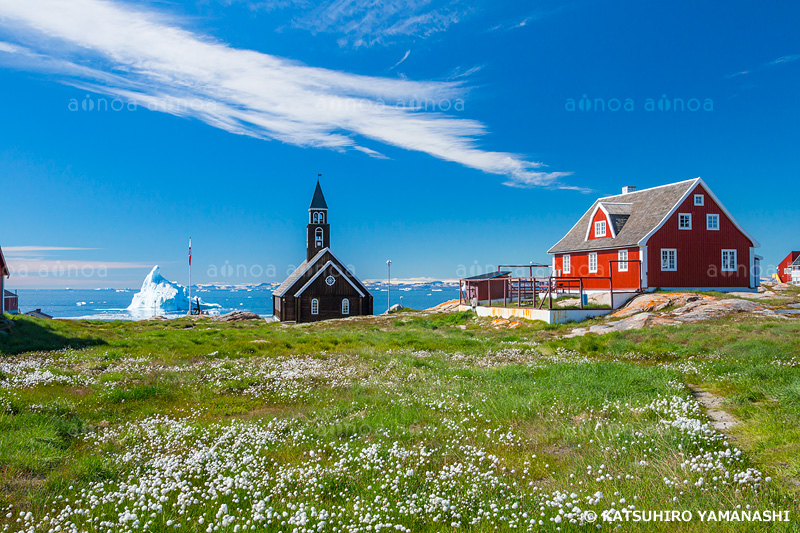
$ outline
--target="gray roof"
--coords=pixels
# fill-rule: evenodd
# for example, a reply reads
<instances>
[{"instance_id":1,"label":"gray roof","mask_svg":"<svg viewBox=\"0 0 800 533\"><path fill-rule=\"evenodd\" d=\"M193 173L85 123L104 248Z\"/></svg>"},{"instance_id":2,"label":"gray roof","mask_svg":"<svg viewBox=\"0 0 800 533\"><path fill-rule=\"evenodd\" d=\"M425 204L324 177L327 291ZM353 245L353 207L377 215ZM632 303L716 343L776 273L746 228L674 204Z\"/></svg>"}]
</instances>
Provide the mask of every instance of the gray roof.
<instances>
[{"instance_id":1,"label":"gray roof","mask_svg":"<svg viewBox=\"0 0 800 533\"><path fill-rule=\"evenodd\" d=\"M798 255L798 256L791 264L791 266L800 266L800 255Z\"/></svg>"},{"instance_id":2,"label":"gray roof","mask_svg":"<svg viewBox=\"0 0 800 533\"><path fill-rule=\"evenodd\" d=\"M497 271L479 275L463 279L466 281L478 281L492 279L501 277L505 277L511 274L511 271Z\"/></svg>"},{"instance_id":3,"label":"gray roof","mask_svg":"<svg viewBox=\"0 0 800 533\"><path fill-rule=\"evenodd\" d=\"M560 253L631 246L638 246L641 240L657 227L683 197L698 183L700 179L693 179L658 187L597 199L581 218L558 243L556 243L547 253ZM587 240L587 231L593 214L600 205L608 211L616 234L614 237Z\"/></svg>"},{"instance_id":4,"label":"gray roof","mask_svg":"<svg viewBox=\"0 0 800 533\"><path fill-rule=\"evenodd\" d=\"M327 209L328 207L323 194L318 180L316 186L309 209Z\"/></svg>"},{"instance_id":5,"label":"gray roof","mask_svg":"<svg viewBox=\"0 0 800 533\"><path fill-rule=\"evenodd\" d=\"M329 248L325 248L317 253L311 260L307 260L300 264L284 282L273 292L273 296L281 297L291 288L298 279L300 279L309 266L317 262Z\"/></svg>"}]
</instances>

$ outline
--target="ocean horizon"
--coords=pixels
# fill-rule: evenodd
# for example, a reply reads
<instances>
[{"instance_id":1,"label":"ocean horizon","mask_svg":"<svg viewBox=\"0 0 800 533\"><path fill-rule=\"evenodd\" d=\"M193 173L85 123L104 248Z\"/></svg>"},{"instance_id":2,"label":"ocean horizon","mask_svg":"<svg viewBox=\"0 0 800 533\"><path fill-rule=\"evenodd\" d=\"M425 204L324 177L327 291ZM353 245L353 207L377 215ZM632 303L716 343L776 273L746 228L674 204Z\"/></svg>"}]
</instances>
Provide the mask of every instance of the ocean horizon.
<instances>
[{"instance_id":1,"label":"ocean horizon","mask_svg":"<svg viewBox=\"0 0 800 533\"><path fill-rule=\"evenodd\" d=\"M185 311L167 312L156 309L131 311L127 309L138 289L17 289L20 313L25 313L37 309L56 318L79 320L141 320L156 316L179 317L185 315ZM224 314L235 310L252 312L264 317L269 317L273 314L271 289L239 289L202 288L193 291L193 296L199 296L203 302L219 304L220 308L213 310L213 314ZM425 309L458 298L458 288L420 288L413 289L407 288L391 289L391 305L401 303L405 307L416 309ZM387 306L387 289L370 289L374 297L374 309L376 315L384 312Z\"/></svg>"}]
</instances>

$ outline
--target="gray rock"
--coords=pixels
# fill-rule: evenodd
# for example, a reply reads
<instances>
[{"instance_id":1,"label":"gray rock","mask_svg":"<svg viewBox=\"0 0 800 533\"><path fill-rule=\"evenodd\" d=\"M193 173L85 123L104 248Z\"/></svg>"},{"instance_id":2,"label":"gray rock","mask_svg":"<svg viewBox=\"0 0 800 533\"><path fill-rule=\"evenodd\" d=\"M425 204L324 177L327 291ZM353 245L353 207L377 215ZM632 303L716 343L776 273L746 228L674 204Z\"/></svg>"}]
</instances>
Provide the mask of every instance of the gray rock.
<instances>
[{"instance_id":1,"label":"gray rock","mask_svg":"<svg viewBox=\"0 0 800 533\"><path fill-rule=\"evenodd\" d=\"M261 320L261 318L258 314L250 312L242 311L232 311L232 312L222 315L212 317L213 320L220 321L224 321L228 322L250 320Z\"/></svg>"}]
</instances>

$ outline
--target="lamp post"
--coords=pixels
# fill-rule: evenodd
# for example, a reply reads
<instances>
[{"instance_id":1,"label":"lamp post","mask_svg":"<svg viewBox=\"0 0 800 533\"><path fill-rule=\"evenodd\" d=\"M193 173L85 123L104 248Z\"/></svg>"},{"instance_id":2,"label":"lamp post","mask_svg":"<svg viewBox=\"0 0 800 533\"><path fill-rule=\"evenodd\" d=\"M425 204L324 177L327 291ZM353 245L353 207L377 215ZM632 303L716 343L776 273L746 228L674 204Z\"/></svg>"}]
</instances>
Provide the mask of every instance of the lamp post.
<instances>
[{"instance_id":1,"label":"lamp post","mask_svg":"<svg viewBox=\"0 0 800 533\"><path fill-rule=\"evenodd\" d=\"M387 263L387 314L390 310L391 306L390 302L391 286L391 260L387 260L386 265Z\"/></svg>"}]
</instances>

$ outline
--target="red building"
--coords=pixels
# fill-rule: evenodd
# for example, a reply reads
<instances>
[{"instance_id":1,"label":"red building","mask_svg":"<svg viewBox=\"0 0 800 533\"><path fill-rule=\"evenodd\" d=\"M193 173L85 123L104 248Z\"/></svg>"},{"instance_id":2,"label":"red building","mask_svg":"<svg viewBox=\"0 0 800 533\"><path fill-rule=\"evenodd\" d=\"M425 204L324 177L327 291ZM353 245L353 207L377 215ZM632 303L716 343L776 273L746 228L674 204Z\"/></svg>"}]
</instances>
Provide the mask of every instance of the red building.
<instances>
[{"instance_id":1,"label":"red building","mask_svg":"<svg viewBox=\"0 0 800 533\"><path fill-rule=\"evenodd\" d=\"M622 194L598 199L560 241L549 250L553 257L553 270L560 276L596 277L598 281L584 280L584 287L590 289L608 289L610 279L614 289L688 288L722 290L755 289L759 283L759 258L754 249L760 246L737 222L703 181L698 178L638 191L633 187L624 187Z\"/></svg>"},{"instance_id":2,"label":"red building","mask_svg":"<svg viewBox=\"0 0 800 533\"><path fill-rule=\"evenodd\" d=\"M1 248L0 249L0 297L0 315L7 312L14 313L18 312L17 297L15 294L5 290L4 286L5 278L9 277L10 273Z\"/></svg>"},{"instance_id":3,"label":"red building","mask_svg":"<svg viewBox=\"0 0 800 533\"><path fill-rule=\"evenodd\" d=\"M778 277L782 283L792 283L792 266L800 260L800 251L793 251L778 264Z\"/></svg>"}]
</instances>

